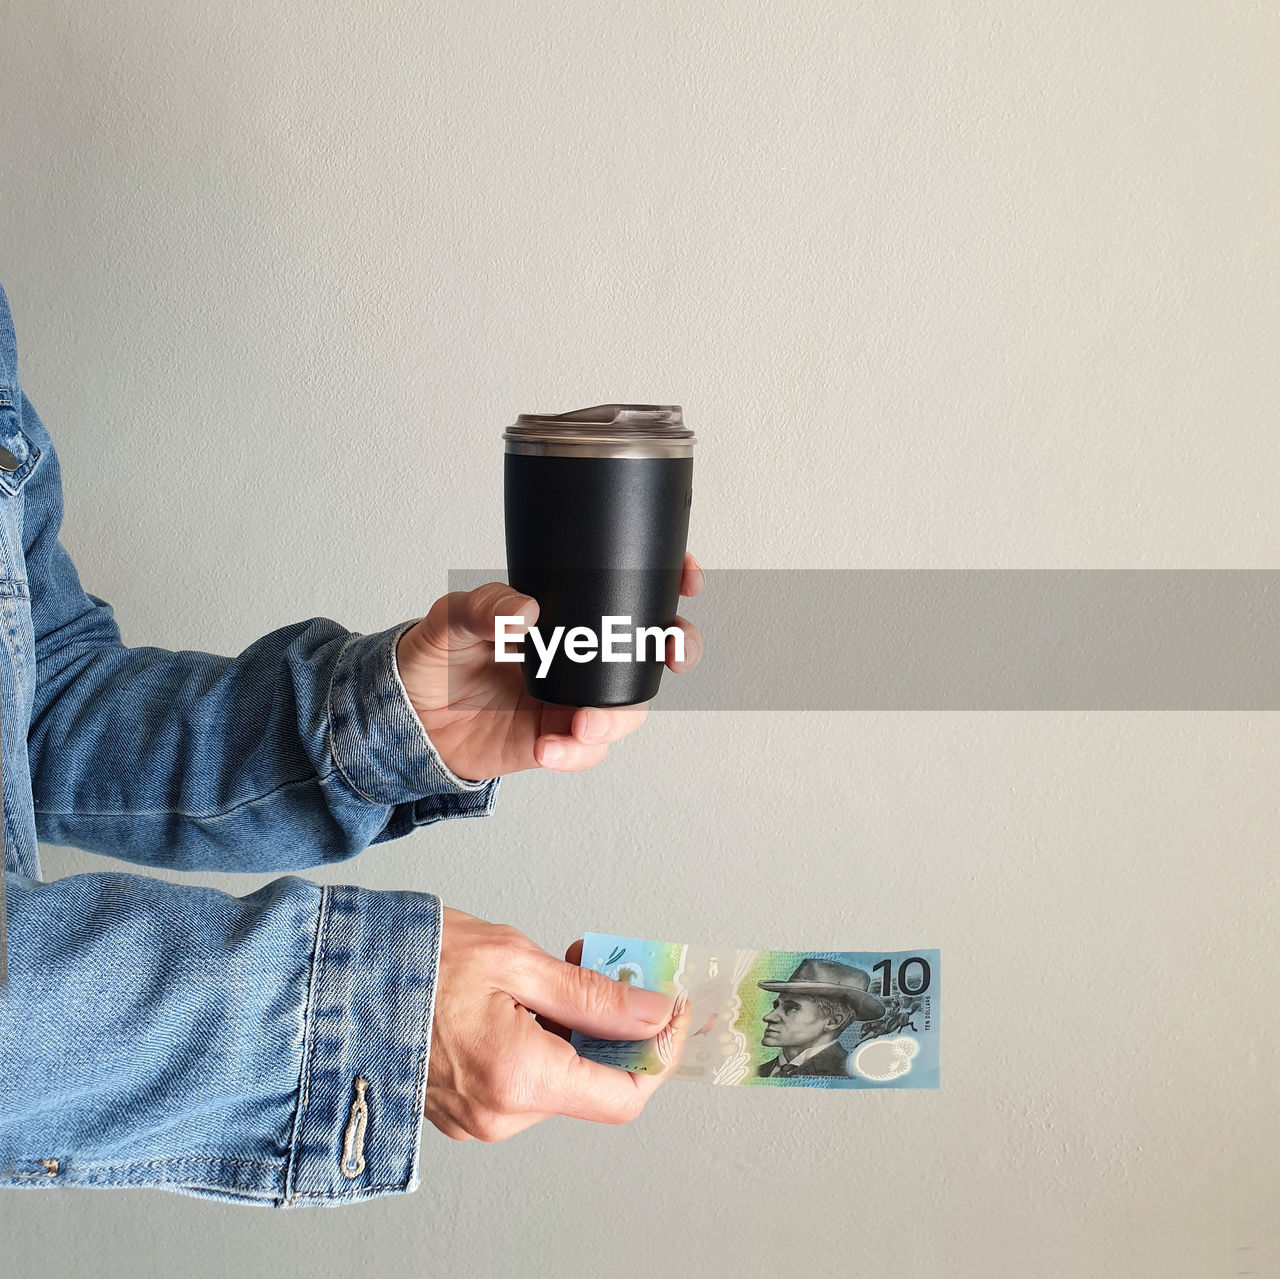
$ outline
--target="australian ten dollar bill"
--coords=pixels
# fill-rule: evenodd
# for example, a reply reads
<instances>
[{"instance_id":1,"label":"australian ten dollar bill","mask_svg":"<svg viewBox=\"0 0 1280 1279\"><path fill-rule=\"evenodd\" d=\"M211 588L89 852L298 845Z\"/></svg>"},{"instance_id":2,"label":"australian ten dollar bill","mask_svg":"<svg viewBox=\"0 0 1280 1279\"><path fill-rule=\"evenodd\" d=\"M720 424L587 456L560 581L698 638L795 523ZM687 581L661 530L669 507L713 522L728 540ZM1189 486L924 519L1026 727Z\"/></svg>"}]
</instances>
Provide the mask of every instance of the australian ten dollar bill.
<instances>
[{"instance_id":1,"label":"australian ten dollar bill","mask_svg":"<svg viewBox=\"0 0 1280 1279\"><path fill-rule=\"evenodd\" d=\"M690 1000L690 1027L673 1077L724 1085L937 1089L939 1085L940 958L938 950L852 952L751 950L658 942L589 933L584 937L581 963L612 978ZM668 1035L631 1043L602 1040L574 1032L572 1042L582 1057L635 1072L661 1073L675 1054Z\"/></svg>"}]
</instances>

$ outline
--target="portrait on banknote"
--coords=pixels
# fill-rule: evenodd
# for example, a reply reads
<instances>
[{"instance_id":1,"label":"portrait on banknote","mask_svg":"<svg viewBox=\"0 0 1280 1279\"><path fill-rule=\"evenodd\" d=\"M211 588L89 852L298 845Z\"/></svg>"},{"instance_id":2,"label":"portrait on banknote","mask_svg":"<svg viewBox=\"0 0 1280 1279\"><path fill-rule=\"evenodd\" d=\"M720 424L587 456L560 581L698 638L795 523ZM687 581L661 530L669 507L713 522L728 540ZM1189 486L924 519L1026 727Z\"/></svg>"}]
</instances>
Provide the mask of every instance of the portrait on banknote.
<instances>
[{"instance_id":1,"label":"portrait on banknote","mask_svg":"<svg viewBox=\"0 0 1280 1279\"><path fill-rule=\"evenodd\" d=\"M869 993L870 976L864 971L833 960L804 959L786 981L758 981L759 988L776 993L770 1009L763 1019L762 1047L778 1050L776 1056L756 1067L757 1076L787 1078L799 1075L849 1077L849 1052L841 1043L841 1037L854 1021L876 1021L884 1015L884 1003Z\"/></svg>"}]
</instances>

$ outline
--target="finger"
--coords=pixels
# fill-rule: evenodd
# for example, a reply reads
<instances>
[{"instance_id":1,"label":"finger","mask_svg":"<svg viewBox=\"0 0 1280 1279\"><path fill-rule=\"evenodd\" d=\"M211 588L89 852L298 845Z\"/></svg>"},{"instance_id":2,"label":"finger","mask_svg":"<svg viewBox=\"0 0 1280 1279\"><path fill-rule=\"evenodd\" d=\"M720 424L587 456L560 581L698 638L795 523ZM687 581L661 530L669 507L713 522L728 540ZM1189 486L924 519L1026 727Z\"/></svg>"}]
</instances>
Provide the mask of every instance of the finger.
<instances>
[{"instance_id":1,"label":"finger","mask_svg":"<svg viewBox=\"0 0 1280 1279\"><path fill-rule=\"evenodd\" d=\"M556 1112L570 1117L605 1123L625 1123L637 1117L646 1102L675 1069L688 1031L689 1005L687 999L681 998L674 1007L672 1017L657 1039L666 1043L663 1052L665 1067L659 1074L627 1071L601 1064L575 1054L573 1058L565 1058L559 1091L553 1091L547 1099Z\"/></svg>"},{"instance_id":2,"label":"finger","mask_svg":"<svg viewBox=\"0 0 1280 1279\"><path fill-rule=\"evenodd\" d=\"M695 557L690 553L686 553L682 573L680 595L686 597L693 597L699 595L705 587L706 581L704 572Z\"/></svg>"},{"instance_id":3,"label":"finger","mask_svg":"<svg viewBox=\"0 0 1280 1279\"><path fill-rule=\"evenodd\" d=\"M631 733L643 723L648 713L648 703L641 703L632 706L603 709L581 707L574 712L571 725L572 736L580 742L594 744L614 742Z\"/></svg>"},{"instance_id":4,"label":"finger","mask_svg":"<svg viewBox=\"0 0 1280 1279\"><path fill-rule=\"evenodd\" d=\"M674 623L682 632L684 652L684 661L677 661L675 655L675 637L667 639L665 663L673 672L684 673L697 664L702 654L702 635L699 629L683 617L677 616Z\"/></svg>"},{"instance_id":5,"label":"finger","mask_svg":"<svg viewBox=\"0 0 1280 1279\"><path fill-rule=\"evenodd\" d=\"M539 726L539 735L572 736L572 723L576 710L572 707L543 704Z\"/></svg>"},{"instance_id":6,"label":"finger","mask_svg":"<svg viewBox=\"0 0 1280 1279\"><path fill-rule=\"evenodd\" d=\"M659 1078L604 1065L574 1054L573 1059L565 1064L556 1089L548 1092L548 1100L559 1114L572 1118L601 1123L617 1124L629 1122L636 1118L660 1082Z\"/></svg>"},{"instance_id":7,"label":"finger","mask_svg":"<svg viewBox=\"0 0 1280 1279\"><path fill-rule=\"evenodd\" d=\"M691 1029L692 1005L687 995L682 992L674 1001L671 1018L655 1038L655 1049L659 1058L664 1064L664 1069L656 1078L660 1081L670 1076L678 1064Z\"/></svg>"},{"instance_id":8,"label":"finger","mask_svg":"<svg viewBox=\"0 0 1280 1279\"><path fill-rule=\"evenodd\" d=\"M666 995L613 980L597 971L561 961L534 946L522 948L517 958L514 952L505 990L520 1004L560 1024L596 1037L617 1040L650 1039L670 1021L673 1000Z\"/></svg>"},{"instance_id":9,"label":"finger","mask_svg":"<svg viewBox=\"0 0 1280 1279\"><path fill-rule=\"evenodd\" d=\"M536 620L539 610L537 601L500 582L491 582L467 592L452 592L436 600L419 626L420 642L439 651L450 652L484 642L493 643L495 638L495 622L498 617L519 617L522 621L505 623L506 633L511 636L522 636Z\"/></svg>"},{"instance_id":10,"label":"finger","mask_svg":"<svg viewBox=\"0 0 1280 1279\"><path fill-rule=\"evenodd\" d=\"M539 1014L536 1018L537 1023L545 1030L567 1041L571 1039L571 1030L550 1018ZM575 965L580 964L583 947L583 939L578 939L567 948L565 954L565 962Z\"/></svg>"},{"instance_id":11,"label":"finger","mask_svg":"<svg viewBox=\"0 0 1280 1279\"><path fill-rule=\"evenodd\" d=\"M576 741L573 737L556 734L545 734L537 739L534 748L534 759L540 766L552 771L573 772L585 770L600 762L607 752L607 744L586 744Z\"/></svg>"}]
</instances>

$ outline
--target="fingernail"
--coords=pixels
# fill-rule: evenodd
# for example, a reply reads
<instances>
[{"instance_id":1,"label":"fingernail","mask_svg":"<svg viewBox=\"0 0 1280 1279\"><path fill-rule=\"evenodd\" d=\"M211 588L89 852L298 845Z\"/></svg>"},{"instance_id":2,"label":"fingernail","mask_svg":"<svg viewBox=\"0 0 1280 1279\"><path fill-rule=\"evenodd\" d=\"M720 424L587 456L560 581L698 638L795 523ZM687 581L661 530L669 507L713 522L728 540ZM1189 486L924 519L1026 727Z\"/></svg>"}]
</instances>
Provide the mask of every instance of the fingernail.
<instances>
[{"instance_id":1,"label":"fingernail","mask_svg":"<svg viewBox=\"0 0 1280 1279\"><path fill-rule=\"evenodd\" d=\"M670 1018L672 1005L670 998L660 993L632 985L627 987L628 1008L629 1012L640 1019L657 1026L665 1026Z\"/></svg>"},{"instance_id":2,"label":"fingernail","mask_svg":"<svg viewBox=\"0 0 1280 1279\"><path fill-rule=\"evenodd\" d=\"M599 739L605 735L608 725L608 719L606 714L597 710L588 710L585 719L583 734L584 738L589 741Z\"/></svg>"},{"instance_id":3,"label":"fingernail","mask_svg":"<svg viewBox=\"0 0 1280 1279\"><path fill-rule=\"evenodd\" d=\"M545 745L543 749L542 756L544 763L554 763L563 759L565 755L565 747L560 743L556 742L552 742Z\"/></svg>"},{"instance_id":4,"label":"fingernail","mask_svg":"<svg viewBox=\"0 0 1280 1279\"><path fill-rule=\"evenodd\" d=\"M535 602L529 597L516 595L507 599L503 604L502 611L502 616L522 616L528 623Z\"/></svg>"}]
</instances>

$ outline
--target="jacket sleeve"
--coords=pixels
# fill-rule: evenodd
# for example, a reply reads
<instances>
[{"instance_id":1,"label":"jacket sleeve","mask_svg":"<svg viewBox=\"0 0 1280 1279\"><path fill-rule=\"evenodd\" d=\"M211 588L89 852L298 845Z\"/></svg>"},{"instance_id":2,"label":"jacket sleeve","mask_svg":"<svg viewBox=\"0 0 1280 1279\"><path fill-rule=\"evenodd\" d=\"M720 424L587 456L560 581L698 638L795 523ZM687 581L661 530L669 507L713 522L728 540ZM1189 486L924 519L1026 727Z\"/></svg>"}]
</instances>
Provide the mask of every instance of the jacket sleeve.
<instances>
[{"instance_id":1,"label":"jacket sleeve","mask_svg":"<svg viewBox=\"0 0 1280 1279\"><path fill-rule=\"evenodd\" d=\"M429 894L323 886L288 875L243 898L129 873L105 872L41 883L10 872L7 877L10 952L9 986L0 992L1 1187L152 1187L222 1200L279 1207L333 1205L415 1190L440 939L440 904Z\"/></svg>"},{"instance_id":2,"label":"jacket sleeve","mask_svg":"<svg viewBox=\"0 0 1280 1279\"><path fill-rule=\"evenodd\" d=\"M296 869L348 859L370 845L447 818L491 813L499 779L463 781L443 765L409 702L394 661L396 641L413 620L373 635L353 634L325 617L281 627L234 657L124 645L110 605L83 590L71 560L59 540L62 478L51 441L24 396L23 415L48 453L29 480L26 510L37 515L23 535L36 655L36 678L28 748L39 838L165 868L249 872Z\"/></svg>"}]
</instances>

